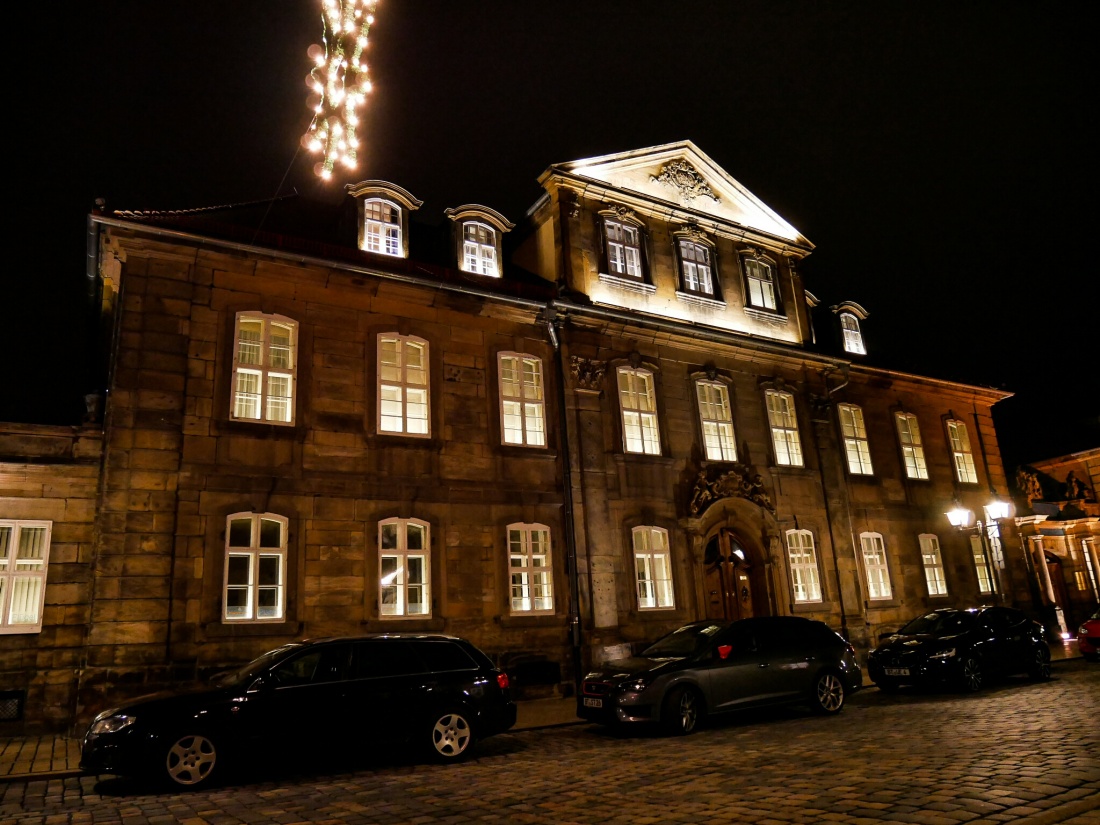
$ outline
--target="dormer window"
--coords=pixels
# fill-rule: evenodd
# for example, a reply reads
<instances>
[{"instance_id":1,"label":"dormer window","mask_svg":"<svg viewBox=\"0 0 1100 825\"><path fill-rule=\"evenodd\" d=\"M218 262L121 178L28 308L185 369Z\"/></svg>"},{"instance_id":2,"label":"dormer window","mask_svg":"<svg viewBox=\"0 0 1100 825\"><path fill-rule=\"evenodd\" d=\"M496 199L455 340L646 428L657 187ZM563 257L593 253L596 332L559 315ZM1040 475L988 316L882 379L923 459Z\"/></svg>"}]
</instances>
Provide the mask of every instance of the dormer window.
<instances>
[{"instance_id":1,"label":"dormer window","mask_svg":"<svg viewBox=\"0 0 1100 825\"><path fill-rule=\"evenodd\" d=\"M868 314L860 305L850 301L846 301L830 308L838 316L841 336L841 344L845 352L858 355L866 355L866 348L859 322L867 318Z\"/></svg>"},{"instance_id":2,"label":"dormer window","mask_svg":"<svg viewBox=\"0 0 1100 825\"><path fill-rule=\"evenodd\" d=\"M347 186L347 191L358 200L359 230L358 247L363 251L395 257L408 258L408 215L423 203L401 187L382 180L369 180Z\"/></svg>"},{"instance_id":3,"label":"dormer window","mask_svg":"<svg viewBox=\"0 0 1100 825\"><path fill-rule=\"evenodd\" d=\"M746 303L748 307L776 312L778 307L774 265L767 259L754 257L744 257L743 261L746 281Z\"/></svg>"},{"instance_id":4,"label":"dormer window","mask_svg":"<svg viewBox=\"0 0 1100 825\"><path fill-rule=\"evenodd\" d=\"M496 211L484 206L470 204L445 210L445 215L455 222L456 256L459 269L474 274L495 277L502 276L501 239L514 225Z\"/></svg>"}]
</instances>

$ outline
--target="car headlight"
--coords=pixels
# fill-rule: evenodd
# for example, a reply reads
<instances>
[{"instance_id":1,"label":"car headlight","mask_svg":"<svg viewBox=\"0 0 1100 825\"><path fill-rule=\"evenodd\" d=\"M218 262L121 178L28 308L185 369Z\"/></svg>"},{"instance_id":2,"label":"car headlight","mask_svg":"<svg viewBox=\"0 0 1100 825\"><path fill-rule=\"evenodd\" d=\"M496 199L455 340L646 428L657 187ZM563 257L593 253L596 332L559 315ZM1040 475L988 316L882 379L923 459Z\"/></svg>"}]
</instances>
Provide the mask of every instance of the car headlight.
<instances>
[{"instance_id":1,"label":"car headlight","mask_svg":"<svg viewBox=\"0 0 1100 825\"><path fill-rule=\"evenodd\" d=\"M93 724L90 732L97 735L107 733L114 733L123 730L136 722L136 717L123 714L117 714L115 715L109 715L102 718L97 718Z\"/></svg>"},{"instance_id":2,"label":"car headlight","mask_svg":"<svg viewBox=\"0 0 1100 825\"><path fill-rule=\"evenodd\" d=\"M630 692L643 692L649 685L651 680L644 678L637 678L626 682L622 682L620 686L622 690Z\"/></svg>"},{"instance_id":3,"label":"car headlight","mask_svg":"<svg viewBox=\"0 0 1100 825\"><path fill-rule=\"evenodd\" d=\"M1088 632L1088 628L1083 625L1078 628L1077 635L1080 636L1085 636L1089 635Z\"/></svg>"},{"instance_id":4,"label":"car headlight","mask_svg":"<svg viewBox=\"0 0 1100 825\"><path fill-rule=\"evenodd\" d=\"M935 653L931 654L929 658L943 660L955 657L957 653L956 649L952 647Z\"/></svg>"}]
</instances>

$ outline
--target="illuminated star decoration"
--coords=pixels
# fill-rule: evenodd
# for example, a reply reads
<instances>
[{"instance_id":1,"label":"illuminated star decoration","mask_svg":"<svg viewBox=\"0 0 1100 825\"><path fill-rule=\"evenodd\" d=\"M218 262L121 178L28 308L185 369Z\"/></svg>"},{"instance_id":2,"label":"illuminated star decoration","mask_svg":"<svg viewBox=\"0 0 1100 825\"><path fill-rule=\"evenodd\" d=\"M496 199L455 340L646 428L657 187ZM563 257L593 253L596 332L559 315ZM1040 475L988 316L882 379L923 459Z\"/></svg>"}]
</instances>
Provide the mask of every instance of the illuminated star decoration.
<instances>
[{"instance_id":1,"label":"illuminated star decoration","mask_svg":"<svg viewBox=\"0 0 1100 825\"><path fill-rule=\"evenodd\" d=\"M356 133L358 110L371 88L366 65L362 58L378 0L323 0L323 46L314 44L307 51L315 64L305 81L313 92L307 103L314 112L314 117L301 142L310 152L324 156L314 167L315 173L323 179L330 179L337 162L349 168L355 168L359 143Z\"/></svg>"}]
</instances>

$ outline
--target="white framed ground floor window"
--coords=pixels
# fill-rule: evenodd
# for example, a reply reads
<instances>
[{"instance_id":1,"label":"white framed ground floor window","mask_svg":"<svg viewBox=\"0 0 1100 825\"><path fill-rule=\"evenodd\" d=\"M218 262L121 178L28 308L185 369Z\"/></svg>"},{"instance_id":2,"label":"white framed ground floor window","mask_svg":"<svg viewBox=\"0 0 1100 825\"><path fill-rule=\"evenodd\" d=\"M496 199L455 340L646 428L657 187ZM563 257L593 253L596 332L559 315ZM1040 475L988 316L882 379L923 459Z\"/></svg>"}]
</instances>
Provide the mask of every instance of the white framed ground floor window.
<instances>
[{"instance_id":1,"label":"white framed ground floor window","mask_svg":"<svg viewBox=\"0 0 1100 825\"><path fill-rule=\"evenodd\" d=\"M52 525L51 521L11 520L0 520L0 634L37 633L41 631Z\"/></svg>"}]
</instances>

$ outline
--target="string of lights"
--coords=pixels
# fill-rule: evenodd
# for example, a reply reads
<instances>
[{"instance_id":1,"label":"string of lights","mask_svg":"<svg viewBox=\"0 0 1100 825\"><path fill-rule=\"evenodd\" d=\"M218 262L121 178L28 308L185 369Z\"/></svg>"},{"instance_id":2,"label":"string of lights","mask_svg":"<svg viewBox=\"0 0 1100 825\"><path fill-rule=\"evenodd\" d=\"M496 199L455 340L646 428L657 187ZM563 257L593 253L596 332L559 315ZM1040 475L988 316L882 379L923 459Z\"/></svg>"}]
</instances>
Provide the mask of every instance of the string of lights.
<instances>
[{"instance_id":1,"label":"string of lights","mask_svg":"<svg viewBox=\"0 0 1100 825\"><path fill-rule=\"evenodd\" d=\"M313 44L307 53L315 64L305 81L312 92L306 104L315 112L309 129L301 140L303 145L310 153L323 155L315 165L314 172L323 179L330 179L337 162L348 168L356 167L359 142L356 132L359 121L358 111L371 89L367 66L363 57L378 0L323 0L323 45Z\"/></svg>"}]
</instances>

